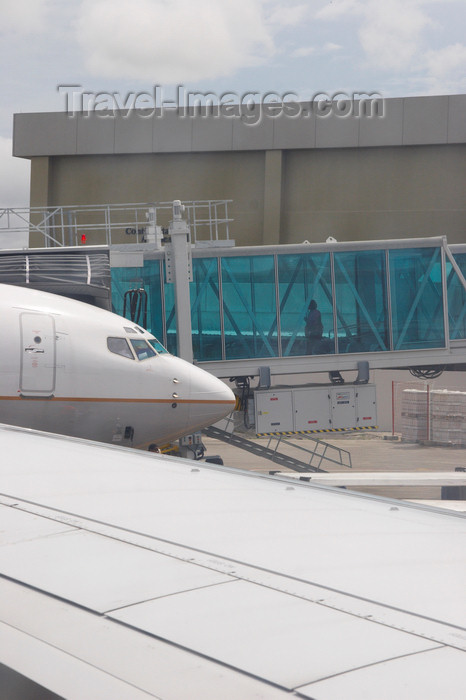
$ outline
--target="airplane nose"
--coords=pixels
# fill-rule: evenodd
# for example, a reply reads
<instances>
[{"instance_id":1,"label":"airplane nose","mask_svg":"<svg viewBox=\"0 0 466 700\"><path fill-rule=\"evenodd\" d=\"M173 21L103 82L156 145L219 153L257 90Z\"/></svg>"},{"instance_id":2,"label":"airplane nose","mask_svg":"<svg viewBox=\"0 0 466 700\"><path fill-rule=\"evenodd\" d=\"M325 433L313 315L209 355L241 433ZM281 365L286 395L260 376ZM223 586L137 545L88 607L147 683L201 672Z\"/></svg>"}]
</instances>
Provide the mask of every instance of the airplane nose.
<instances>
[{"instance_id":1,"label":"airplane nose","mask_svg":"<svg viewBox=\"0 0 466 700\"><path fill-rule=\"evenodd\" d=\"M191 423L197 424L200 427L205 427L218 421L230 414L234 410L236 398L234 394L229 387L216 377L196 367L192 367L191 384L190 401L191 407L190 411Z\"/></svg>"}]
</instances>

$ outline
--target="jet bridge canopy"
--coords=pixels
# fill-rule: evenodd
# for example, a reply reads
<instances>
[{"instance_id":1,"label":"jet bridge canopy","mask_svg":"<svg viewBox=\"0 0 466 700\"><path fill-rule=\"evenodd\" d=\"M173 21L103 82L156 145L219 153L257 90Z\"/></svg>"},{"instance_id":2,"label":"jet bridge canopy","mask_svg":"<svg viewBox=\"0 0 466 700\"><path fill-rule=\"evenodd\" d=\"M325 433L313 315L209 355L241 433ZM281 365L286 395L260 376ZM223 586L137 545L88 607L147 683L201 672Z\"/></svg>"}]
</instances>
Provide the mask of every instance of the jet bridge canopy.
<instances>
[{"instance_id":1,"label":"jet bridge canopy","mask_svg":"<svg viewBox=\"0 0 466 700\"><path fill-rule=\"evenodd\" d=\"M111 286L109 252L106 246L90 246L86 247L71 247L16 250L0 250L0 283L29 287L78 299L109 310L111 306Z\"/></svg>"},{"instance_id":2,"label":"jet bridge canopy","mask_svg":"<svg viewBox=\"0 0 466 700\"><path fill-rule=\"evenodd\" d=\"M358 361L367 360L372 368L451 367L466 366L466 295L464 275L466 271L466 245L449 248L444 237L422 239L291 245L232 248L192 248L192 280L190 287L191 329L194 359L218 376L258 375L259 366L268 365L274 374L356 369ZM122 314L124 293L129 288L144 287L148 294L150 330L175 354L177 346L175 293L173 284L166 282L164 252L142 252L138 266L112 268L113 305ZM305 334L306 316L311 299L316 301L323 323L323 337L310 346Z\"/></svg>"}]
</instances>

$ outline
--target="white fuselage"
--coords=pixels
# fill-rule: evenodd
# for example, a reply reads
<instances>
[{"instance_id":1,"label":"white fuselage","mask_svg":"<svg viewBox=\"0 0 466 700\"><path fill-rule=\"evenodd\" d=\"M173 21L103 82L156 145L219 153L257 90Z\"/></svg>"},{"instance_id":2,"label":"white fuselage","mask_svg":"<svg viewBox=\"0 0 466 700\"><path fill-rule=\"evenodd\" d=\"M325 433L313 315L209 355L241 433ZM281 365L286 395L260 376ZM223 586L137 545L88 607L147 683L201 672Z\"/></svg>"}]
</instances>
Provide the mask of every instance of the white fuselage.
<instances>
[{"instance_id":1,"label":"white fuselage","mask_svg":"<svg viewBox=\"0 0 466 700\"><path fill-rule=\"evenodd\" d=\"M216 422L234 409L234 395L224 383L208 373L166 352L150 334L126 319L89 305L48 293L0 284L0 308L2 329L0 335L0 422L90 439L144 447L149 442L163 443Z\"/></svg>"}]
</instances>

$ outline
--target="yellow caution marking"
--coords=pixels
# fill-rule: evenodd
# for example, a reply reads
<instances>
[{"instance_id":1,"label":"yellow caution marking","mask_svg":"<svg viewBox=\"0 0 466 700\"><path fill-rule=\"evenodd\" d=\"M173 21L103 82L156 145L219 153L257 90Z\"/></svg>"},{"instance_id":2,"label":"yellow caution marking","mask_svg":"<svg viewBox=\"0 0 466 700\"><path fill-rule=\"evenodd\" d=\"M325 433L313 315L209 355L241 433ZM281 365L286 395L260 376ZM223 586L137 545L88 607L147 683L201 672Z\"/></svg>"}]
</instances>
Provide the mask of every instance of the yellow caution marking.
<instances>
[{"instance_id":1,"label":"yellow caution marking","mask_svg":"<svg viewBox=\"0 0 466 700\"><path fill-rule=\"evenodd\" d=\"M304 430L306 431L291 431L256 433L257 437L268 436L291 436L295 435L318 434L329 433L346 432L350 432L370 430L377 430L379 426L364 426L362 427L330 429Z\"/></svg>"}]
</instances>

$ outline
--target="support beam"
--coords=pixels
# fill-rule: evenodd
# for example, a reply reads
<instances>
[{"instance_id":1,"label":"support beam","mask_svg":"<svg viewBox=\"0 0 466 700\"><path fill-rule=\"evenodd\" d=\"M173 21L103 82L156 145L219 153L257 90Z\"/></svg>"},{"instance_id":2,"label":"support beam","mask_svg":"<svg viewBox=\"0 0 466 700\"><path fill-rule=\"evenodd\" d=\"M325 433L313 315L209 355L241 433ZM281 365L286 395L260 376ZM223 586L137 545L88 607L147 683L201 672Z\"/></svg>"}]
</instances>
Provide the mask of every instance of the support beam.
<instances>
[{"instance_id":1,"label":"support beam","mask_svg":"<svg viewBox=\"0 0 466 700\"><path fill-rule=\"evenodd\" d=\"M167 275L167 281L175 284L175 300L177 335L177 353L179 357L191 363L193 362L193 352L190 295L189 283L192 279L192 273L189 234L189 228L186 221L182 219L182 206L180 200L175 200L173 204L173 219L169 226L169 232L171 243L166 255Z\"/></svg>"},{"instance_id":2,"label":"support beam","mask_svg":"<svg viewBox=\"0 0 466 700\"><path fill-rule=\"evenodd\" d=\"M50 167L50 158L46 156L37 156L31 158L30 193L30 207L49 207L49 189Z\"/></svg>"},{"instance_id":3,"label":"support beam","mask_svg":"<svg viewBox=\"0 0 466 700\"><path fill-rule=\"evenodd\" d=\"M264 223L262 244L280 244L281 203L282 199L282 150L267 150L265 154L264 193Z\"/></svg>"},{"instance_id":4,"label":"support beam","mask_svg":"<svg viewBox=\"0 0 466 700\"><path fill-rule=\"evenodd\" d=\"M49 201L50 160L48 156L37 156L31 158L30 191L30 208L41 207L49 207ZM29 235L29 247L42 247L45 243L42 235L31 228ZM31 213L30 221L33 226L38 225L44 215L37 213Z\"/></svg>"}]
</instances>

